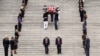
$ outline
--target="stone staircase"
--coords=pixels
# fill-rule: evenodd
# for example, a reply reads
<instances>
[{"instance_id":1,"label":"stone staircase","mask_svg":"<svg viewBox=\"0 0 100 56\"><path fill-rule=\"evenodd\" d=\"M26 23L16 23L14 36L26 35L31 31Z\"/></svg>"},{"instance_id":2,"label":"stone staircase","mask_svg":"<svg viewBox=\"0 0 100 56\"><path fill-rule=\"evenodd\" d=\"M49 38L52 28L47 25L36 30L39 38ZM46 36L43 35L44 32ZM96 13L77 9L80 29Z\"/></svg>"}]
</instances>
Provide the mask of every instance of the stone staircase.
<instances>
[{"instance_id":1,"label":"stone staircase","mask_svg":"<svg viewBox=\"0 0 100 56\"><path fill-rule=\"evenodd\" d=\"M61 36L63 41L62 50L62 54L60 55L59 56L85 56L84 51L82 47L82 41L81 37L82 33L82 22L81 24L79 15L78 6L78 0L58 0L60 1L54 0L29 0L28 6L25 13L25 17L23 22L22 31L20 34L21 36L19 38L19 47L17 51L18 53L19 54L13 56L47 56L44 52L44 48L42 44L42 41L44 37L48 36L50 39L50 43L49 52L50 52L48 56L58 56L55 45L55 39L57 36ZM17 18L19 11L19 9L21 5L21 0L4 0L0 0L0 33L0 56L4 56L4 54L2 44L2 40L5 35L12 36L14 36L14 26L17 22ZM87 12L88 18L87 23L88 21L87 29L88 27L88 36L90 37L91 41L91 47L90 56L99 56L100 54L100 37L99 39L100 33L99 29L100 27L100 19L99 13L100 15L100 10L99 4L100 6L100 1L98 0L88 0L86 1L85 2L85 8ZM43 17L42 19L43 10L42 12L43 5L50 5L59 6L61 11L60 12L59 30L55 30L54 28L54 24L49 20L49 26L47 30L44 30L43 27ZM10 53L9 54L10 56Z\"/></svg>"}]
</instances>

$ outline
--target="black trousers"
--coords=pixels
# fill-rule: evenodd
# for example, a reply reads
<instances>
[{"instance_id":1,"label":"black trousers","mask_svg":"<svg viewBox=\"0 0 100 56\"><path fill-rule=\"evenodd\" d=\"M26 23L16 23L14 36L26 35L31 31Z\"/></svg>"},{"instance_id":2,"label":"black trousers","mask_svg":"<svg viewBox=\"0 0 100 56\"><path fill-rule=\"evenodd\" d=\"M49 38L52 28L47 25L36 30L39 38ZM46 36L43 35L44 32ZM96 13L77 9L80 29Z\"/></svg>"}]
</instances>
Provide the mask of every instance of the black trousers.
<instances>
[{"instance_id":1,"label":"black trousers","mask_svg":"<svg viewBox=\"0 0 100 56\"><path fill-rule=\"evenodd\" d=\"M49 50L48 46L45 46L45 54L48 54Z\"/></svg>"},{"instance_id":2,"label":"black trousers","mask_svg":"<svg viewBox=\"0 0 100 56\"><path fill-rule=\"evenodd\" d=\"M55 30L59 29L58 28L58 20L55 20L54 24L55 26Z\"/></svg>"},{"instance_id":3,"label":"black trousers","mask_svg":"<svg viewBox=\"0 0 100 56\"><path fill-rule=\"evenodd\" d=\"M22 28L22 26L21 22L18 22L18 31L20 32Z\"/></svg>"},{"instance_id":4,"label":"black trousers","mask_svg":"<svg viewBox=\"0 0 100 56\"><path fill-rule=\"evenodd\" d=\"M51 17L51 22L53 22L54 18L54 13L52 12L50 13L49 13Z\"/></svg>"},{"instance_id":5,"label":"black trousers","mask_svg":"<svg viewBox=\"0 0 100 56\"><path fill-rule=\"evenodd\" d=\"M8 47L4 47L4 50L5 56L8 56Z\"/></svg>"},{"instance_id":6,"label":"black trousers","mask_svg":"<svg viewBox=\"0 0 100 56\"><path fill-rule=\"evenodd\" d=\"M61 53L61 46L57 46L57 50L58 54Z\"/></svg>"},{"instance_id":7,"label":"black trousers","mask_svg":"<svg viewBox=\"0 0 100 56\"><path fill-rule=\"evenodd\" d=\"M89 50L90 52L89 48L85 48L85 50L86 56L89 56Z\"/></svg>"}]
</instances>

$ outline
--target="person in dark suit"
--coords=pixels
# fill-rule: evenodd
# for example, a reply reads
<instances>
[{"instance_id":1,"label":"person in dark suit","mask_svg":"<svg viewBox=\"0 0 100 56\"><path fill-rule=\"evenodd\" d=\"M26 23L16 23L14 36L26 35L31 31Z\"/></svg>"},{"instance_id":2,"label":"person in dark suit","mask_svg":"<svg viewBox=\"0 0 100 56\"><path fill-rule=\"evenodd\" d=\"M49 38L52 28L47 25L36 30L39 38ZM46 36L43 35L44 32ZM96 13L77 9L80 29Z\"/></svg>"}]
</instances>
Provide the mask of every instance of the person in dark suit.
<instances>
[{"instance_id":1,"label":"person in dark suit","mask_svg":"<svg viewBox=\"0 0 100 56\"><path fill-rule=\"evenodd\" d=\"M79 7L84 7L84 1L83 0L79 0Z\"/></svg>"},{"instance_id":2,"label":"person in dark suit","mask_svg":"<svg viewBox=\"0 0 100 56\"><path fill-rule=\"evenodd\" d=\"M82 6L79 10L80 14L81 22L83 22L84 18L84 14L86 14L86 12L83 8Z\"/></svg>"},{"instance_id":3,"label":"person in dark suit","mask_svg":"<svg viewBox=\"0 0 100 56\"><path fill-rule=\"evenodd\" d=\"M18 29L16 29L15 34L16 39L18 40L19 38L19 34Z\"/></svg>"},{"instance_id":4,"label":"person in dark suit","mask_svg":"<svg viewBox=\"0 0 100 56\"><path fill-rule=\"evenodd\" d=\"M86 38L85 43L85 50L86 56L89 56L90 48L90 39L88 38Z\"/></svg>"},{"instance_id":5,"label":"person in dark suit","mask_svg":"<svg viewBox=\"0 0 100 56\"><path fill-rule=\"evenodd\" d=\"M26 8L25 3L22 3L21 8L25 9Z\"/></svg>"},{"instance_id":6,"label":"person in dark suit","mask_svg":"<svg viewBox=\"0 0 100 56\"><path fill-rule=\"evenodd\" d=\"M22 23L20 22L18 22L18 31L21 32L22 27Z\"/></svg>"},{"instance_id":7,"label":"person in dark suit","mask_svg":"<svg viewBox=\"0 0 100 56\"><path fill-rule=\"evenodd\" d=\"M62 42L62 38L58 37L57 36L55 43L57 47L58 54L61 54L61 48Z\"/></svg>"},{"instance_id":8,"label":"person in dark suit","mask_svg":"<svg viewBox=\"0 0 100 56\"><path fill-rule=\"evenodd\" d=\"M24 2L26 7L28 3L28 0L22 0L22 2L23 4Z\"/></svg>"},{"instance_id":9,"label":"person in dark suit","mask_svg":"<svg viewBox=\"0 0 100 56\"><path fill-rule=\"evenodd\" d=\"M23 14L19 13L18 20L18 31L21 32L22 26L22 22L21 24L22 20L22 15Z\"/></svg>"},{"instance_id":10,"label":"person in dark suit","mask_svg":"<svg viewBox=\"0 0 100 56\"><path fill-rule=\"evenodd\" d=\"M87 35L87 29L85 21L83 24L83 35Z\"/></svg>"},{"instance_id":11,"label":"person in dark suit","mask_svg":"<svg viewBox=\"0 0 100 56\"><path fill-rule=\"evenodd\" d=\"M9 44L9 38L7 37L3 39L3 44L5 56L8 56L8 52Z\"/></svg>"},{"instance_id":12,"label":"person in dark suit","mask_svg":"<svg viewBox=\"0 0 100 56\"><path fill-rule=\"evenodd\" d=\"M85 45L86 35L82 35L83 44L84 52L85 50Z\"/></svg>"},{"instance_id":13,"label":"person in dark suit","mask_svg":"<svg viewBox=\"0 0 100 56\"><path fill-rule=\"evenodd\" d=\"M16 23L15 28L15 32L18 28L18 25Z\"/></svg>"},{"instance_id":14,"label":"person in dark suit","mask_svg":"<svg viewBox=\"0 0 100 56\"><path fill-rule=\"evenodd\" d=\"M85 46L86 35L82 35L83 45L83 49Z\"/></svg>"},{"instance_id":15,"label":"person in dark suit","mask_svg":"<svg viewBox=\"0 0 100 56\"><path fill-rule=\"evenodd\" d=\"M50 41L48 37L45 37L43 40L43 44L45 48L45 54L48 54L49 52L49 48L48 48L50 44Z\"/></svg>"},{"instance_id":16,"label":"person in dark suit","mask_svg":"<svg viewBox=\"0 0 100 56\"><path fill-rule=\"evenodd\" d=\"M14 42L15 42L14 45L14 54L17 54L17 51L16 53L18 46L18 41L17 37L15 37Z\"/></svg>"},{"instance_id":17,"label":"person in dark suit","mask_svg":"<svg viewBox=\"0 0 100 56\"><path fill-rule=\"evenodd\" d=\"M81 0L79 0L78 4L79 2L79 8L83 6L82 5Z\"/></svg>"},{"instance_id":18,"label":"person in dark suit","mask_svg":"<svg viewBox=\"0 0 100 56\"><path fill-rule=\"evenodd\" d=\"M84 0L81 0L82 4L82 7L84 7Z\"/></svg>"},{"instance_id":19,"label":"person in dark suit","mask_svg":"<svg viewBox=\"0 0 100 56\"><path fill-rule=\"evenodd\" d=\"M20 12L21 10L22 19L24 16L25 12L25 8L23 7L21 7Z\"/></svg>"},{"instance_id":20,"label":"person in dark suit","mask_svg":"<svg viewBox=\"0 0 100 56\"><path fill-rule=\"evenodd\" d=\"M11 51L11 56L13 56L13 51L16 51L14 50L15 48L15 44L14 37L11 37L10 43Z\"/></svg>"},{"instance_id":21,"label":"person in dark suit","mask_svg":"<svg viewBox=\"0 0 100 56\"><path fill-rule=\"evenodd\" d=\"M55 26L55 30L58 30L58 25L59 17L58 19L59 15L58 13L55 13L54 24Z\"/></svg>"},{"instance_id":22,"label":"person in dark suit","mask_svg":"<svg viewBox=\"0 0 100 56\"><path fill-rule=\"evenodd\" d=\"M88 15L84 14L84 18L83 23L84 21L83 25L84 23L87 27L87 20L86 22L87 18L87 16Z\"/></svg>"}]
</instances>

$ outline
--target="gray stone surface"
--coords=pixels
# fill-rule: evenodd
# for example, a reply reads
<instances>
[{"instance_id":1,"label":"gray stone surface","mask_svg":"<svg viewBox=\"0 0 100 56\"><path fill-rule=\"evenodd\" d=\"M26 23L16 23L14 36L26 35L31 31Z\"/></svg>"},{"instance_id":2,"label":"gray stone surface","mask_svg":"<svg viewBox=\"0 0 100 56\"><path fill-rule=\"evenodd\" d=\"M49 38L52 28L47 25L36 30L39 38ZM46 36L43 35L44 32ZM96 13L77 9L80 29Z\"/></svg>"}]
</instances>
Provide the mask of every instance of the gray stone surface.
<instances>
[{"instance_id":1,"label":"gray stone surface","mask_svg":"<svg viewBox=\"0 0 100 56\"><path fill-rule=\"evenodd\" d=\"M19 34L21 35L19 39L19 45L18 54L14 56L46 56L44 52L44 48L42 44L42 41L45 36L47 36L49 37L51 41L50 48L50 52L48 56L85 56L84 51L82 47L82 41L81 37L82 33L82 22L81 24L78 10L78 0L29 0L28 6L26 10L25 19L24 17L22 32ZM5 35L12 36L14 36L14 26L17 22L17 18L19 11L19 9L21 5L21 0L0 0L0 56L3 56L4 54L2 44L2 39L3 39ZM88 37L90 37L91 41L91 43L90 56L99 56L100 54L100 29L100 15L99 17L100 11L100 0L86 0L85 3L85 8L87 12L88 18L87 20L88 24L87 26L88 30ZM47 30L43 30L43 22L42 13L43 13L42 9L44 4L49 5L59 6L61 11L60 12L60 21L59 30L56 31L54 28L53 22L52 24L50 21L49 19L49 26ZM57 36L61 36L63 40L62 50L62 54L61 55L57 55L57 53L55 43L55 39Z\"/></svg>"}]
</instances>

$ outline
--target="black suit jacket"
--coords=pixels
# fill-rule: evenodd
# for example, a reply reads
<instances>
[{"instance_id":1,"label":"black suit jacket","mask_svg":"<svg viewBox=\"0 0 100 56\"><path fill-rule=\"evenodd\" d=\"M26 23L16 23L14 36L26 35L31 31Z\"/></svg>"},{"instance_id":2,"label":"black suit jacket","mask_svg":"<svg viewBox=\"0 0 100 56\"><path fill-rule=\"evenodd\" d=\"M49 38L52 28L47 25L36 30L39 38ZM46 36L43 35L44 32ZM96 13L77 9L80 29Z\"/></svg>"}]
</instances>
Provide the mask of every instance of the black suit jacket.
<instances>
[{"instance_id":1,"label":"black suit jacket","mask_svg":"<svg viewBox=\"0 0 100 56\"><path fill-rule=\"evenodd\" d=\"M88 37L85 41L85 46L86 50L88 48L90 48L90 39Z\"/></svg>"},{"instance_id":2,"label":"black suit jacket","mask_svg":"<svg viewBox=\"0 0 100 56\"><path fill-rule=\"evenodd\" d=\"M43 15L43 18L47 17L48 19L48 13L46 11Z\"/></svg>"},{"instance_id":3,"label":"black suit jacket","mask_svg":"<svg viewBox=\"0 0 100 56\"><path fill-rule=\"evenodd\" d=\"M10 45L11 49L13 49L15 44L15 40L10 40Z\"/></svg>"},{"instance_id":4,"label":"black suit jacket","mask_svg":"<svg viewBox=\"0 0 100 56\"><path fill-rule=\"evenodd\" d=\"M43 14L43 16L44 20L42 21L48 21L48 13L47 12Z\"/></svg>"},{"instance_id":5,"label":"black suit jacket","mask_svg":"<svg viewBox=\"0 0 100 56\"><path fill-rule=\"evenodd\" d=\"M48 37L48 42L46 44L46 38L44 38L43 40L43 44L46 48L47 47L50 45L50 41Z\"/></svg>"},{"instance_id":6,"label":"black suit jacket","mask_svg":"<svg viewBox=\"0 0 100 56\"><path fill-rule=\"evenodd\" d=\"M6 48L10 47L9 46L9 40L3 39L3 46Z\"/></svg>"},{"instance_id":7,"label":"black suit jacket","mask_svg":"<svg viewBox=\"0 0 100 56\"><path fill-rule=\"evenodd\" d=\"M15 32L15 36L18 36L19 38L19 33L17 32Z\"/></svg>"},{"instance_id":8,"label":"black suit jacket","mask_svg":"<svg viewBox=\"0 0 100 56\"><path fill-rule=\"evenodd\" d=\"M81 11L80 9L80 16L84 17L84 14L86 14L86 11L84 10Z\"/></svg>"},{"instance_id":9,"label":"black suit jacket","mask_svg":"<svg viewBox=\"0 0 100 56\"><path fill-rule=\"evenodd\" d=\"M18 29L18 25L15 25L15 30Z\"/></svg>"},{"instance_id":10,"label":"black suit jacket","mask_svg":"<svg viewBox=\"0 0 100 56\"><path fill-rule=\"evenodd\" d=\"M24 17L25 11L25 9L20 9L22 17Z\"/></svg>"},{"instance_id":11,"label":"black suit jacket","mask_svg":"<svg viewBox=\"0 0 100 56\"><path fill-rule=\"evenodd\" d=\"M58 19L59 15L58 13L55 13L55 19L53 19L59 21L59 17Z\"/></svg>"},{"instance_id":12,"label":"black suit jacket","mask_svg":"<svg viewBox=\"0 0 100 56\"><path fill-rule=\"evenodd\" d=\"M60 37L60 45L58 42L58 38L56 38L56 42L54 43L58 46L61 46L62 44L62 39Z\"/></svg>"}]
</instances>

